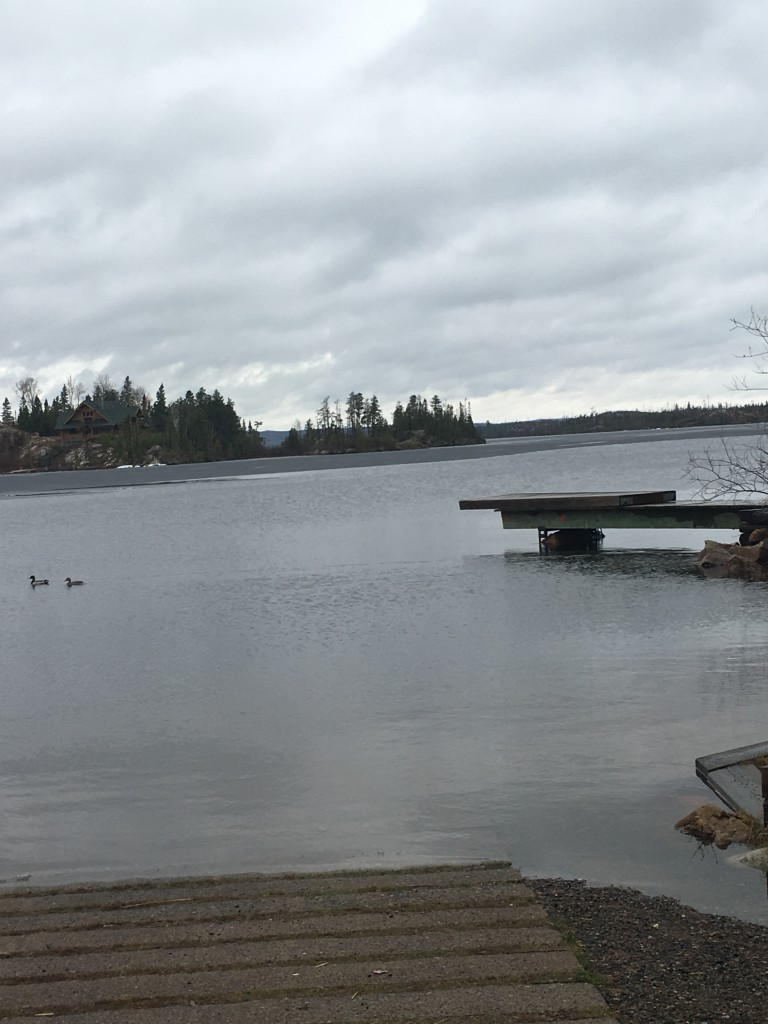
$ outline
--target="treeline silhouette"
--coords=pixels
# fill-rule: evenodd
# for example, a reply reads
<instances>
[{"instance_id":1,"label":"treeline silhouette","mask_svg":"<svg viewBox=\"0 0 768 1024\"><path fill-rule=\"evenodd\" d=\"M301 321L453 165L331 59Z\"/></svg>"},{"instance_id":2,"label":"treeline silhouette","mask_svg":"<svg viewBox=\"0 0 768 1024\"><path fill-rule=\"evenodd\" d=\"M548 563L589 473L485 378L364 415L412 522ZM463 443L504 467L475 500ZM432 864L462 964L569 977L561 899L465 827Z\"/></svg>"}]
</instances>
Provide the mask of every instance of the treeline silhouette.
<instances>
[{"instance_id":1,"label":"treeline silhouette","mask_svg":"<svg viewBox=\"0 0 768 1024\"><path fill-rule=\"evenodd\" d=\"M420 395L411 395L405 406L398 401L389 422L383 415L376 395L367 398L360 392L350 392L343 410L339 400L332 404L327 396L323 399L315 420L308 419L303 427L297 423L289 432L279 449L281 454L305 454L322 452L369 451L484 443L484 439L474 425L469 404L460 402L457 410L451 403L444 403L437 394L428 401Z\"/></svg>"},{"instance_id":2,"label":"treeline silhouette","mask_svg":"<svg viewBox=\"0 0 768 1024\"><path fill-rule=\"evenodd\" d=\"M139 462L152 447L159 447L176 461L212 461L260 456L266 452L256 424L242 420L238 415L231 399L225 399L217 389L209 394L203 387L194 393L190 390L171 403L167 402L163 383L159 388L153 402L142 388L135 387L127 375L121 388L117 389L106 377L98 378L87 395L81 385L71 389L65 384L53 402L41 398L31 377L19 382L20 404L15 420L7 397L3 403L3 423L16 425L19 429L45 436L54 435L60 414L76 408L83 399L102 409L114 402L140 411L137 421L122 424L118 433L100 433L92 439L113 449L121 461Z\"/></svg>"},{"instance_id":3,"label":"treeline silhouette","mask_svg":"<svg viewBox=\"0 0 768 1024\"><path fill-rule=\"evenodd\" d=\"M113 401L137 411L136 418L121 424L118 432L97 434L92 439L113 449L119 461L135 463L145 461L151 449L159 449L164 460L176 462L209 461L326 452L365 451L485 443L472 420L469 403L459 403L458 409L435 394L429 401L419 395L411 395L406 404L397 402L390 421L384 416L377 396L366 397L360 392L350 392L344 407L325 396L315 417L293 427L279 447L267 449L259 432L260 421L246 421L237 414L233 402L216 390L209 394L204 387L168 402L162 383L153 400L127 376L119 389L104 374L97 379L87 394L83 385L70 379L52 402L41 398L35 378L24 378L15 385L20 401L15 417L7 396L2 405L2 422L30 433L53 437L62 414L77 407L83 399L105 410ZM72 442L63 436L62 447Z\"/></svg>"},{"instance_id":4,"label":"treeline silhouette","mask_svg":"<svg viewBox=\"0 0 768 1024\"><path fill-rule=\"evenodd\" d=\"M577 416L496 423L486 422L478 425L478 429L484 437L518 437L642 429L655 429L738 424L763 423L768 420L768 403L754 403L733 406L721 403L716 405L694 406L689 403L658 411L624 410L597 412Z\"/></svg>"}]
</instances>

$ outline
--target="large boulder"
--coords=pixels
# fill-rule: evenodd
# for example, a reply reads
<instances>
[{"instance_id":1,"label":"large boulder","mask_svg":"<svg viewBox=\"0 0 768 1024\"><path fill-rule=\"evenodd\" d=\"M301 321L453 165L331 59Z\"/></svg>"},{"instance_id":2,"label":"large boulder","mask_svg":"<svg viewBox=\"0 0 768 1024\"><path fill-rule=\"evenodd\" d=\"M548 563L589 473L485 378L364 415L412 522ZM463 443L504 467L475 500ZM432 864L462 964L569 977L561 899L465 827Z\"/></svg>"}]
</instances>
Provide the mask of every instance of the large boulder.
<instances>
[{"instance_id":1,"label":"large boulder","mask_svg":"<svg viewBox=\"0 0 768 1024\"><path fill-rule=\"evenodd\" d=\"M704 804L676 823L675 828L707 845L713 844L720 849L725 849L733 843L747 845L753 840L755 833L755 821L742 812L730 812L714 804Z\"/></svg>"},{"instance_id":2,"label":"large boulder","mask_svg":"<svg viewBox=\"0 0 768 1024\"><path fill-rule=\"evenodd\" d=\"M711 540L706 540L703 550L699 553L698 562L700 569L709 578L734 578L749 581L768 581L768 540L762 538L758 543L745 545L737 543L726 544Z\"/></svg>"},{"instance_id":3,"label":"large boulder","mask_svg":"<svg viewBox=\"0 0 768 1024\"><path fill-rule=\"evenodd\" d=\"M91 441L85 441L74 446L68 446L57 458L55 468L62 470L114 468L118 465L118 459L113 449L107 446Z\"/></svg>"}]
</instances>

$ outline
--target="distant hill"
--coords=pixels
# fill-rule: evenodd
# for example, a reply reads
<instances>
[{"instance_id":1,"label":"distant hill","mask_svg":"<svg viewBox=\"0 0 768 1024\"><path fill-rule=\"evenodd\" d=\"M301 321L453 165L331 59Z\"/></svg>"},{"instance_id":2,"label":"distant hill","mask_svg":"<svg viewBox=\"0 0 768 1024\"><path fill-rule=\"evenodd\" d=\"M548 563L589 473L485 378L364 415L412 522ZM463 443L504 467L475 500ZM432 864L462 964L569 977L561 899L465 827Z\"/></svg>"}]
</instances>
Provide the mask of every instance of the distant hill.
<instances>
[{"instance_id":1,"label":"distant hill","mask_svg":"<svg viewBox=\"0 0 768 1024\"><path fill-rule=\"evenodd\" d=\"M263 441L266 447L278 447L288 435L288 430L264 430L260 429L259 434Z\"/></svg>"},{"instance_id":2,"label":"distant hill","mask_svg":"<svg viewBox=\"0 0 768 1024\"><path fill-rule=\"evenodd\" d=\"M535 436L655 428L666 428L756 423L762 424L768 421L768 403L753 403L740 406L723 405L698 407L689 404L659 411L619 410L578 416L498 423L487 422L476 424L477 429L485 438Z\"/></svg>"}]
</instances>

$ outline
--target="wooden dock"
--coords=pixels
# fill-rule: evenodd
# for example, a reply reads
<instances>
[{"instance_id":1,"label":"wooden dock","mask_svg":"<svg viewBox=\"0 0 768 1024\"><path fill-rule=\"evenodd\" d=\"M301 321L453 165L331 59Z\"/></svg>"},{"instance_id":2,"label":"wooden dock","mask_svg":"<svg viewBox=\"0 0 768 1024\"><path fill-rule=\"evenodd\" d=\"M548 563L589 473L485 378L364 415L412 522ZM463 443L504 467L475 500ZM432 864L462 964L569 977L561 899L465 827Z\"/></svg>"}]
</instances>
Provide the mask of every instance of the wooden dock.
<instances>
[{"instance_id":1,"label":"wooden dock","mask_svg":"<svg viewBox=\"0 0 768 1024\"><path fill-rule=\"evenodd\" d=\"M763 827L768 828L768 740L758 743L711 754L695 759L696 775L733 811L744 811L763 823Z\"/></svg>"},{"instance_id":2,"label":"wooden dock","mask_svg":"<svg viewBox=\"0 0 768 1024\"><path fill-rule=\"evenodd\" d=\"M677 501L675 490L663 491L625 492L517 493L482 498L460 500L459 507L463 510L486 509L500 512L504 529L535 528L545 530L576 529L580 530L625 529L741 529L743 524L763 521L751 518L755 512L768 513L767 509L756 509L755 502L721 503Z\"/></svg>"}]
</instances>

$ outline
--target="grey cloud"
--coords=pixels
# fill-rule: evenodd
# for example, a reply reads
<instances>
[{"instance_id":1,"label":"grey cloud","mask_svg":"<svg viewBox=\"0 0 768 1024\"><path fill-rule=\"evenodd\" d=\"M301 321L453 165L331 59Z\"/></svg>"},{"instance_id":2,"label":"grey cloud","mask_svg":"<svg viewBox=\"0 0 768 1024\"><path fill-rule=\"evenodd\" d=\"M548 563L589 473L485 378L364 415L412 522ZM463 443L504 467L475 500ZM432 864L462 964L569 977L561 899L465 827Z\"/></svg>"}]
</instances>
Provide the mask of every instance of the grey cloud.
<instances>
[{"instance_id":1,"label":"grey cloud","mask_svg":"<svg viewBox=\"0 0 768 1024\"><path fill-rule=\"evenodd\" d=\"M418 81L435 76L455 77L464 84L494 84L523 77L550 78L580 73L601 62L617 65L645 64L652 67L678 61L685 62L705 44L710 33L720 30L716 0L680 0L675 4L654 0L638 4L599 0L573 6L558 0L541 0L535 4L507 3L466 4L459 0L433 0L418 25L370 69L370 76Z\"/></svg>"},{"instance_id":2,"label":"grey cloud","mask_svg":"<svg viewBox=\"0 0 768 1024\"><path fill-rule=\"evenodd\" d=\"M202 386L231 393L241 414L276 427L313 412L323 396L375 390L386 405L415 391L437 391L450 401L468 397L481 419L525 414L525 397L551 388L551 412L575 411L597 379L592 404L633 392L647 404L669 399L670 365L678 368L679 399L697 399L725 389L732 374L729 320L763 301L766 261L764 184L768 152L761 131L767 89L752 65L768 15L756 1L617 4L612 0L458 3L392 3L269 4L196 2L159 8L154 4L32 3L0 11L0 81L7 99L0 121L8 156L0 164L0 395L13 393L13 375L39 375L69 359L85 374L109 356L108 372L120 379L127 373L153 392L162 379L169 394Z\"/></svg>"}]
</instances>

